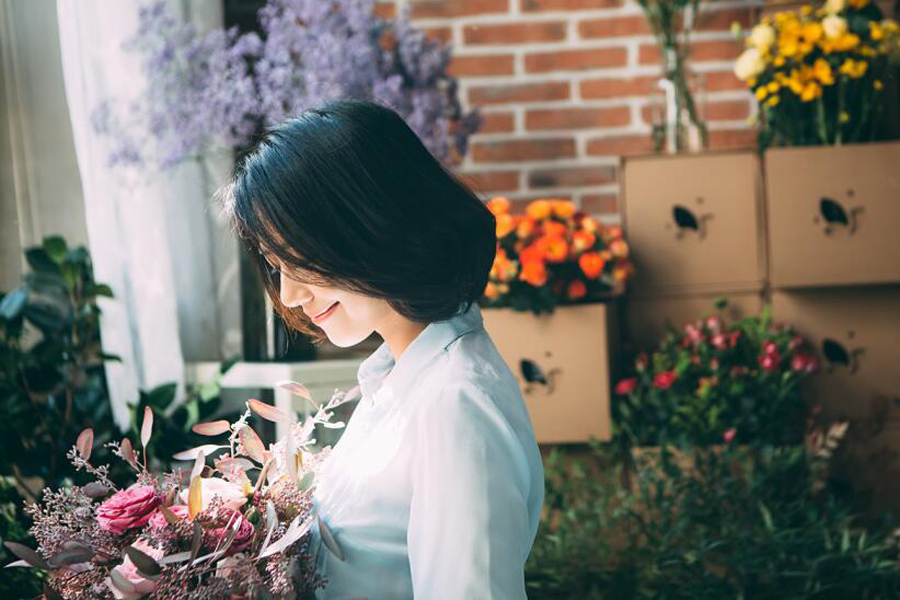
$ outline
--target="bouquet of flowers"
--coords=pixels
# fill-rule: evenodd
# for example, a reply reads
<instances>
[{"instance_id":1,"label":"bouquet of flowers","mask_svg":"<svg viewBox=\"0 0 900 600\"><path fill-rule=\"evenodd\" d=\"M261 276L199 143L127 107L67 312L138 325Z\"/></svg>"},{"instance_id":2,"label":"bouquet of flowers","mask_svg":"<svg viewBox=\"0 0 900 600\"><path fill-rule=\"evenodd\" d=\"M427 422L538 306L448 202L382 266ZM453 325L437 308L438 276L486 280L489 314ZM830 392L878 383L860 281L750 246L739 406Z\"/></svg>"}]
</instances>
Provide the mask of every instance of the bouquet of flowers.
<instances>
[{"instance_id":1,"label":"bouquet of flowers","mask_svg":"<svg viewBox=\"0 0 900 600\"><path fill-rule=\"evenodd\" d=\"M635 358L633 375L616 384L612 408L615 438L621 448L656 445L667 442L700 445L759 442L776 445L802 443L805 424L810 412L799 385L821 367L805 341L788 326L771 324L767 306L761 316L751 316L729 325L717 314L685 325L682 332L671 330L651 353L642 352ZM726 303L722 299L717 305L723 309Z\"/></svg>"},{"instance_id":2,"label":"bouquet of flowers","mask_svg":"<svg viewBox=\"0 0 900 600\"><path fill-rule=\"evenodd\" d=\"M299 382L281 382L281 386L312 402L316 410L301 423L280 409L251 398L243 415L234 424L223 420L194 425L194 431L203 436L222 437L221 443L207 444L176 454L174 459L193 461L193 467L159 475L149 472L147 446L153 434L153 411L146 408L141 429L141 450L135 449L127 438L107 445L136 472L136 482L121 490L109 479L109 466L90 463L94 434L90 428L83 431L68 456L77 469L89 472L95 480L85 485L44 490L42 501L25 508L35 521L31 531L38 543L37 551L9 540L4 545L20 559L10 565L48 570L46 597L73 599L120 598L212 598L303 597L324 584L308 552L309 532L316 519L325 546L342 560L344 556L324 522L316 516L312 501L316 473L329 451L328 447L315 451L314 427L340 428L344 423L331 421L335 407L358 396L359 388L344 392L337 390L329 402L315 405L307 389ZM266 420L288 424L288 436L267 448L247 421L253 413Z\"/></svg>"},{"instance_id":3,"label":"bouquet of flowers","mask_svg":"<svg viewBox=\"0 0 900 600\"><path fill-rule=\"evenodd\" d=\"M579 210L570 201L555 199L537 199L528 204L525 215L509 215L510 201L504 197L495 197L487 203L496 220L497 250L481 303L485 307L511 307L522 311L531 309L535 313L552 312L557 304L596 301L622 290L624 283L634 272L629 256L629 248L622 236L622 228L605 226Z\"/></svg>"},{"instance_id":4,"label":"bouquet of flowers","mask_svg":"<svg viewBox=\"0 0 900 600\"><path fill-rule=\"evenodd\" d=\"M812 145L873 140L885 78L891 74L890 63L900 58L900 29L894 19L884 18L877 5L870 0L828 0L820 6L812 4L801 7L798 11L784 11L765 18L744 36L747 47L735 62L734 73L753 90L759 105L760 145Z\"/></svg>"}]
</instances>

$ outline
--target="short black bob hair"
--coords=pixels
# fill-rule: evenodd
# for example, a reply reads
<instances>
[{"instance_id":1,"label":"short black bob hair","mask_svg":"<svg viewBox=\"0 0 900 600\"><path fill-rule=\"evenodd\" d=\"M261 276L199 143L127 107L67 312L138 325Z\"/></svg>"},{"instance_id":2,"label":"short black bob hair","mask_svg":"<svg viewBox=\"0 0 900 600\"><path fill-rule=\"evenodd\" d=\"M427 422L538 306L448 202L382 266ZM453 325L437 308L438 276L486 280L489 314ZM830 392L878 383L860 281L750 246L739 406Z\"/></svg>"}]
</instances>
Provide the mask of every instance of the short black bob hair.
<instances>
[{"instance_id":1,"label":"short black bob hair","mask_svg":"<svg viewBox=\"0 0 900 600\"><path fill-rule=\"evenodd\" d=\"M310 336L315 343L325 341L324 332L312 323L300 307L287 308L280 303L280 275L269 266L262 253L277 255L294 280L335 287L386 300L393 309L407 318L425 324L454 317L463 302L467 310L484 292L495 254L496 242L495 218L480 198L432 155L397 112L374 101L347 98L321 104L268 129L250 151L237 162L230 181L217 192L233 228L256 265L270 299L288 327Z\"/></svg>"}]
</instances>

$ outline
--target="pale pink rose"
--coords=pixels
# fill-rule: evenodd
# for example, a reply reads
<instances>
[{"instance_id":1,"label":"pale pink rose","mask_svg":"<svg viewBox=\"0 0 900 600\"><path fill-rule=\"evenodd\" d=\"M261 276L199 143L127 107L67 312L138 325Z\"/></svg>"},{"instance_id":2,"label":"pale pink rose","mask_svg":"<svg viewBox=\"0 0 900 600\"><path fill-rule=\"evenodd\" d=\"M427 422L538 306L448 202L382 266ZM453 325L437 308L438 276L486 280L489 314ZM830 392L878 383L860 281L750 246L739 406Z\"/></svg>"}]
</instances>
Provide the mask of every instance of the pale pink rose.
<instances>
[{"instance_id":1,"label":"pale pink rose","mask_svg":"<svg viewBox=\"0 0 900 600\"><path fill-rule=\"evenodd\" d=\"M221 499L224 507L237 510L246 503L247 499L244 486L239 485L217 477L211 477L209 478L201 478L201 488L202 510L206 510L213 499L217 497ZM181 501L187 504L188 500L189 489L186 489L181 492L180 497Z\"/></svg>"},{"instance_id":2,"label":"pale pink rose","mask_svg":"<svg viewBox=\"0 0 900 600\"><path fill-rule=\"evenodd\" d=\"M136 600L143 597L152 592L157 585L157 581L143 577L127 555L122 563L114 569L128 581L133 586L133 590L119 590L112 582L111 578L107 578L106 582L116 598L122 600ZM144 540L137 540L132 546L158 561L164 557L164 552L152 546Z\"/></svg>"},{"instance_id":3,"label":"pale pink rose","mask_svg":"<svg viewBox=\"0 0 900 600\"><path fill-rule=\"evenodd\" d=\"M142 486L136 484L126 489L117 492L98 507L97 512L97 520L101 528L118 535L122 535L128 529L145 526L161 502L161 498L152 486Z\"/></svg>"},{"instance_id":4,"label":"pale pink rose","mask_svg":"<svg viewBox=\"0 0 900 600\"><path fill-rule=\"evenodd\" d=\"M157 509L150 518L148 523L151 529L161 529L166 527L168 523L161 511ZM185 505L173 505L166 508L177 517L181 519L185 519L189 517L189 508Z\"/></svg>"},{"instance_id":5,"label":"pale pink rose","mask_svg":"<svg viewBox=\"0 0 900 600\"><path fill-rule=\"evenodd\" d=\"M736 428L732 428L728 430L723 433L723 439L726 444L730 444L734 440L736 436Z\"/></svg>"}]
</instances>

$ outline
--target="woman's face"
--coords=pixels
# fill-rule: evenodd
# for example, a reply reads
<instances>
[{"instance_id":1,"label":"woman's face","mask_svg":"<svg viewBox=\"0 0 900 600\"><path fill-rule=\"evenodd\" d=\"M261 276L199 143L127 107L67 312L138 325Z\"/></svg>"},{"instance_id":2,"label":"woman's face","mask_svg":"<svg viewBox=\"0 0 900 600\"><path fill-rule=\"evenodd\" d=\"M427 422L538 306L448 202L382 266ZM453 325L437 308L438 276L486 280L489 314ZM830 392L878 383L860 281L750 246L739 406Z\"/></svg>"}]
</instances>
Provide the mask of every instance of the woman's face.
<instances>
[{"instance_id":1,"label":"woman's face","mask_svg":"<svg viewBox=\"0 0 900 600\"><path fill-rule=\"evenodd\" d=\"M280 283L280 299L285 308L301 307L314 323L324 331L330 341L338 347L347 347L355 345L366 339L375 331L382 333L384 325L390 321L394 311L384 299L370 297L339 288L298 282L290 277L282 267L281 260L271 254L263 254L271 266L279 271Z\"/></svg>"}]
</instances>

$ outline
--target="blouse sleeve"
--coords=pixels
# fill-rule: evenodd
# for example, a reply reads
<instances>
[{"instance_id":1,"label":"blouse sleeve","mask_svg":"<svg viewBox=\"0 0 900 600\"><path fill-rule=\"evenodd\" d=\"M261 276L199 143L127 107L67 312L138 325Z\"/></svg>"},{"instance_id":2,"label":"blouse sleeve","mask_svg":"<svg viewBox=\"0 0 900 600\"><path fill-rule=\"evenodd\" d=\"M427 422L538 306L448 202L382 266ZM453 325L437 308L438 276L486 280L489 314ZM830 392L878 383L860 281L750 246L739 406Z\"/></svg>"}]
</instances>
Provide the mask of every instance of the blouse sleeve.
<instances>
[{"instance_id":1,"label":"blouse sleeve","mask_svg":"<svg viewBox=\"0 0 900 600\"><path fill-rule=\"evenodd\" d=\"M407 538L414 597L425 600L449 598L494 600L525 599L524 562L530 547L527 501L529 482L527 463L521 444L499 409L490 398L491 390L480 389L471 382L463 381L445 384L439 398L428 399L418 420L417 447L412 470L413 486Z\"/></svg>"}]
</instances>

